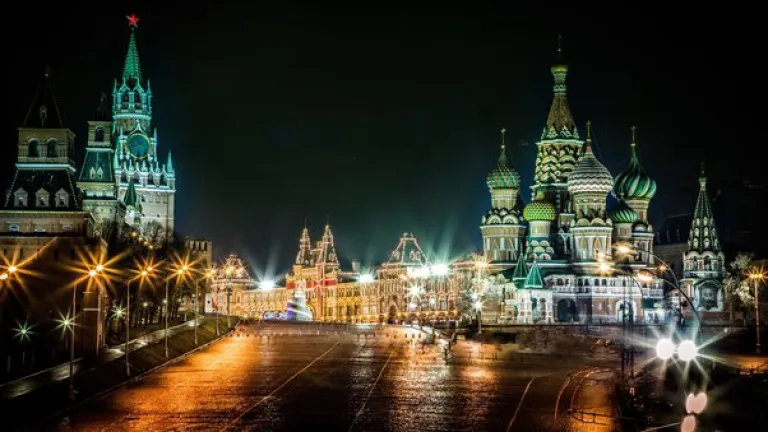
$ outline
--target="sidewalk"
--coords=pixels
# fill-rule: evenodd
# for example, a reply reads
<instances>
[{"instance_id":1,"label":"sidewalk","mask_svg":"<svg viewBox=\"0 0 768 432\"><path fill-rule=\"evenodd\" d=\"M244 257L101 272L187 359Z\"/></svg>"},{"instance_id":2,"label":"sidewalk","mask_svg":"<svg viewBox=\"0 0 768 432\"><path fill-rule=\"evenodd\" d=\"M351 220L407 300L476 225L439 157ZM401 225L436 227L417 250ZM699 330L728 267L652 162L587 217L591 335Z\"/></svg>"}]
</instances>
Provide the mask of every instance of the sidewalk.
<instances>
[{"instance_id":1,"label":"sidewalk","mask_svg":"<svg viewBox=\"0 0 768 432\"><path fill-rule=\"evenodd\" d=\"M12 399L49 385L69 378L69 361L58 365L0 385L0 401ZM145 346L162 341L164 337L165 331L161 329L129 341L128 351L133 352ZM88 365L91 368L113 361L124 356L124 343L114 346L106 347L94 362ZM194 319L168 328L168 335L171 337L194 326ZM75 374L80 373L83 366L83 358L77 358L74 365Z\"/></svg>"}]
</instances>

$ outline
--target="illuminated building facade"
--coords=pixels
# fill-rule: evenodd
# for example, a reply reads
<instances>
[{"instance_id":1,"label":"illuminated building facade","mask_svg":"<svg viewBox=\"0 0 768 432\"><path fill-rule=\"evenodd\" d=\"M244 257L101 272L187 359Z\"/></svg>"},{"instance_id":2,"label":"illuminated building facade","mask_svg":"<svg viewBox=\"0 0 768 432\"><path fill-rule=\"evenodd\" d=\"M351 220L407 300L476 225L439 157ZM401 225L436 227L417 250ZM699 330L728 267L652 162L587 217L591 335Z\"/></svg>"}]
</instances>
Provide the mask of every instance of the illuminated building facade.
<instances>
[{"instance_id":1,"label":"illuminated building facade","mask_svg":"<svg viewBox=\"0 0 768 432\"><path fill-rule=\"evenodd\" d=\"M587 122L583 139L571 112L566 85L568 66L560 62L550 68L554 79L554 96L537 148L530 203L523 204L520 177L506 145L506 130L502 130L499 159L485 179L490 193L490 207L482 218L480 228L483 245L482 255L445 265L429 262L414 235L404 234L387 261L378 266L375 275L341 271L330 226L326 226L321 240L313 244L306 228L301 232L297 257L284 287L250 295L250 315L286 310L288 304L302 298L312 319L325 321L380 322L406 320L457 320L462 314L490 324L526 324L639 322L660 323L673 318L683 304L677 300L667 302L669 272L654 255L654 231L647 214L657 189L656 182L641 165L635 127L631 131L627 168L614 177L592 151L592 125ZM706 190L706 179L702 176L700 194L684 259L684 277L681 288L692 298L695 307L717 312L722 310L722 255Z\"/></svg>"}]
</instances>

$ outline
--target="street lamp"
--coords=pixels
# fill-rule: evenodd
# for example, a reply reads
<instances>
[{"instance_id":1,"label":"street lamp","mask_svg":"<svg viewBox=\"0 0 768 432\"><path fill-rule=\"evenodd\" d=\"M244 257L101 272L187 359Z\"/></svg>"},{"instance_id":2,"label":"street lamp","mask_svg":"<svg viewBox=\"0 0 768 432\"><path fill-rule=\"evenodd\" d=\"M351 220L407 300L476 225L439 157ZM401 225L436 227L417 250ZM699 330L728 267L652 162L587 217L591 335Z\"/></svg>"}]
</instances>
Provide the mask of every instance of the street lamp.
<instances>
[{"instance_id":1,"label":"street lamp","mask_svg":"<svg viewBox=\"0 0 768 432\"><path fill-rule=\"evenodd\" d=\"M136 277L128 279L126 293L126 301L127 305L126 310L126 328L124 348L125 354L125 367L126 375L130 377L129 348L131 316L130 310L131 300L131 284L133 280L138 279L140 280L140 289L143 282L150 274L154 268L150 265L143 269L142 269Z\"/></svg>"},{"instance_id":2,"label":"street lamp","mask_svg":"<svg viewBox=\"0 0 768 432\"><path fill-rule=\"evenodd\" d=\"M73 283L72 310L72 316L70 320L67 320L66 325L70 327L71 334L70 347L69 376L68 391L70 400L75 400L74 375L75 345L76 308L77 303L76 300L76 296L79 279ZM89 281L98 275L104 270L104 265L99 264L94 268L90 269L87 273Z\"/></svg>"},{"instance_id":3,"label":"street lamp","mask_svg":"<svg viewBox=\"0 0 768 432\"><path fill-rule=\"evenodd\" d=\"M685 340L676 346L672 340L668 338L661 338L656 345L656 357L664 361L671 359L676 354L679 359L687 363L694 360L698 355L698 348L693 340Z\"/></svg>"},{"instance_id":4,"label":"street lamp","mask_svg":"<svg viewBox=\"0 0 768 432\"><path fill-rule=\"evenodd\" d=\"M753 281L755 294L754 297L755 308L756 324L756 353L761 354L760 333L759 301L758 288L759 282L765 279L766 275L761 272L753 272L749 274L749 278Z\"/></svg>"}]
</instances>

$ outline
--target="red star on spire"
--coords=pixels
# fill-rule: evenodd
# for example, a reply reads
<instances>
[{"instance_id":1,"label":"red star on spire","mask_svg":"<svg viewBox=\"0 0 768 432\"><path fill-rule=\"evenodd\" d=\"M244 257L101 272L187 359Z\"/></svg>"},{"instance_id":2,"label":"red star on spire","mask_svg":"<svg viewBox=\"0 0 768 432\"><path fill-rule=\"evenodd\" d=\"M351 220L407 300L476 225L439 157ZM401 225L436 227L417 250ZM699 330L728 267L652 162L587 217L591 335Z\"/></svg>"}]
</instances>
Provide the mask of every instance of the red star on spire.
<instances>
[{"instance_id":1,"label":"red star on spire","mask_svg":"<svg viewBox=\"0 0 768 432\"><path fill-rule=\"evenodd\" d=\"M137 28L139 19L135 14L131 14L131 15L125 17L128 19L129 23L129 27L133 28Z\"/></svg>"}]
</instances>

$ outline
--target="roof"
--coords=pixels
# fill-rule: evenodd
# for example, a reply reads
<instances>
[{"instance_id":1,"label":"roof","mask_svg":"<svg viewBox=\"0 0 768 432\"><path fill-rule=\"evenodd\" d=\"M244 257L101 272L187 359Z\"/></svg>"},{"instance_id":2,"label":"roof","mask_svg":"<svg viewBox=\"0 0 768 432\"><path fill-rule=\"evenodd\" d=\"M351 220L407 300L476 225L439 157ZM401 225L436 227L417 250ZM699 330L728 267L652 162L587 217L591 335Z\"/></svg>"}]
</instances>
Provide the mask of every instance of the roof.
<instances>
[{"instance_id":1,"label":"roof","mask_svg":"<svg viewBox=\"0 0 768 432\"><path fill-rule=\"evenodd\" d=\"M47 211L76 211L81 209L78 191L75 186L75 178L71 170L65 168L57 169L38 170L30 169L17 169L12 183L7 192L4 208L18 210L43 209ZM27 205L23 207L15 207L14 196L22 188L27 194ZM50 193L47 205L41 205L40 201L36 198L36 194L42 190ZM59 205L54 196L62 189L69 197L64 205Z\"/></svg>"},{"instance_id":2,"label":"roof","mask_svg":"<svg viewBox=\"0 0 768 432\"><path fill-rule=\"evenodd\" d=\"M716 227L710 199L707 192L707 179L703 172L699 180L700 188L694 213L688 241L689 243L689 250L701 253L706 251L717 252L721 252L721 247Z\"/></svg>"},{"instance_id":3,"label":"roof","mask_svg":"<svg viewBox=\"0 0 768 432\"><path fill-rule=\"evenodd\" d=\"M22 124L22 127L29 128L44 128L63 129L65 128L51 83L51 70L47 67L44 77L35 94Z\"/></svg>"},{"instance_id":4,"label":"roof","mask_svg":"<svg viewBox=\"0 0 768 432\"><path fill-rule=\"evenodd\" d=\"M111 149L107 148L86 148L86 154L79 175L79 181L84 182L114 182L113 163L113 155ZM101 169L101 176L98 176L98 169ZM92 176L91 168L94 172Z\"/></svg>"},{"instance_id":5,"label":"roof","mask_svg":"<svg viewBox=\"0 0 768 432\"><path fill-rule=\"evenodd\" d=\"M395 249L391 253L388 262L390 264L398 264L408 266L423 266L429 263L414 234L410 233L403 233Z\"/></svg>"},{"instance_id":6,"label":"roof","mask_svg":"<svg viewBox=\"0 0 768 432\"><path fill-rule=\"evenodd\" d=\"M540 274L538 263L534 261L529 271L523 286L524 289L545 289L546 285L543 280L541 273Z\"/></svg>"},{"instance_id":7,"label":"roof","mask_svg":"<svg viewBox=\"0 0 768 432\"><path fill-rule=\"evenodd\" d=\"M579 139L578 131L575 124L569 105L567 97L566 76L567 78L568 67L563 64L557 64L551 67L551 71L555 81L554 88L554 96L540 140L573 139Z\"/></svg>"}]
</instances>

